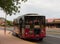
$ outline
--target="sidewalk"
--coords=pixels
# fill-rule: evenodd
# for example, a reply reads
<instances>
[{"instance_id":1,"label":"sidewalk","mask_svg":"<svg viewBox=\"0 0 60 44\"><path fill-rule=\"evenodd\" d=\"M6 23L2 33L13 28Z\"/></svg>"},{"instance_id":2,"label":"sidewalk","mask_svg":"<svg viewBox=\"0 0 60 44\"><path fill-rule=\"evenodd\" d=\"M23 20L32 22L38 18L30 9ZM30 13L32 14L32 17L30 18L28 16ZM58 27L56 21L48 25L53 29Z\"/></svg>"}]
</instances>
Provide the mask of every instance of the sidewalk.
<instances>
[{"instance_id":1,"label":"sidewalk","mask_svg":"<svg viewBox=\"0 0 60 44\"><path fill-rule=\"evenodd\" d=\"M4 30L0 30L0 44L36 44L28 41L23 40L13 36L12 35L10 31L6 31L6 35L4 35Z\"/></svg>"},{"instance_id":2,"label":"sidewalk","mask_svg":"<svg viewBox=\"0 0 60 44\"><path fill-rule=\"evenodd\" d=\"M51 34L55 35L59 35L60 37L60 28L46 28L46 33L48 34L50 34L53 35Z\"/></svg>"}]
</instances>

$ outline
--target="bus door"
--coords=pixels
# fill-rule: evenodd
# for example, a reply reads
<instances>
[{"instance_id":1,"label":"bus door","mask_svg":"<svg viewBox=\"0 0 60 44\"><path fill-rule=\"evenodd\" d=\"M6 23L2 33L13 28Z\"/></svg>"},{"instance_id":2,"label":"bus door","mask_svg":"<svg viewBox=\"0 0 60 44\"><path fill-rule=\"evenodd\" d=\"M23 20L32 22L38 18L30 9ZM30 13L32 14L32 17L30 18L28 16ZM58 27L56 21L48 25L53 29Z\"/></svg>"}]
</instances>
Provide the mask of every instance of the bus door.
<instances>
[{"instance_id":1,"label":"bus door","mask_svg":"<svg viewBox=\"0 0 60 44\"><path fill-rule=\"evenodd\" d=\"M19 23L20 35L22 35L22 28L23 24L23 20L22 17L19 21Z\"/></svg>"}]
</instances>

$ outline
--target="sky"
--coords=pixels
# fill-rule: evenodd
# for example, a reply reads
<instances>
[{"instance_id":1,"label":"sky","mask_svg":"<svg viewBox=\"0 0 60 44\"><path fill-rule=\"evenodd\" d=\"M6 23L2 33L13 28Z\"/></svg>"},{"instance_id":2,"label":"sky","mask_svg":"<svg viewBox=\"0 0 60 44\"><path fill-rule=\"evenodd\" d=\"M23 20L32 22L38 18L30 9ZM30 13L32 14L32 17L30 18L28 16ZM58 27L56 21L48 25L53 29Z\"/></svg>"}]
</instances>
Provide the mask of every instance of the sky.
<instances>
[{"instance_id":1,"label":"sky","mask_svg":"<svg viewBox=\"0 0 60 44\"><path fill-rule=\"evenodd\" d=\"M38 13L40 15L45 15L47 19L48 18L60 18L60 0L29 0L26 2L21 4L20 13L18 13L15 15L10 16L8 15L6 19L9 20L13 21L13 19L17 18L19 16L29 13ZM0 17L5 17L5 13L1 10L0 11Z\"/></svg>"}]
</instances>

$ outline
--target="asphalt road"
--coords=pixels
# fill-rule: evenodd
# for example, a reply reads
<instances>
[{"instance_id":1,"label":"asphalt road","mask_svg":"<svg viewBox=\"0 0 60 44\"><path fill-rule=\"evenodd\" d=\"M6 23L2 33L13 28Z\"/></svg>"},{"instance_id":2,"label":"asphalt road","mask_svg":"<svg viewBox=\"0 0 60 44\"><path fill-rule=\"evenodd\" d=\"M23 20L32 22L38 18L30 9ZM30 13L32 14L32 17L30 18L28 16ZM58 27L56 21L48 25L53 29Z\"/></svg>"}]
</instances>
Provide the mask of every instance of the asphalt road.
<instances>
[{"instance_id":1,"label":"asphalt road","mask_svg":"<svg viewBox=\"0 0 60 44\"><path fill-rule=\"evenodd\" d=\"M50 30L49 30L49 34L48 32L46 39L45 37L43 41L30 40L26 40L20 39L16 37L12 36L10 31L6 31L6 35L4 35L4 32L3 27L0 31L0 44L60 44L60 37L59 39L60 35L59 33L58 35L54 34L57 32L50 33L52 31ZM57 36L59 35L59 37ZM53 36L52 37L52 35L53 35Z\"/></svg>"},{"instance_id":2,"label":"asphalt road","mask_svg":"<svg viewBox=\"0 0 60 44\"><path fill-rule=\"evenodd\" d=\"M37 44L60 44L60 38L53 37L47 36L44 40L43 42L37 42Z\"/></svg>"},{"instance_id":3,"label":"asphalt road","mask_svg":"<svg viewBox=\"0 0 60 44\"><path fill-rule=\"evenodd\" d=\"M46 39L45 37L43 41L37 41L33 40L35 41L31 40L26 40L20 39L11 35L12 34L8 34L4 35L0 33L0 44L60 44L60 38L53 37L47 36ZM7 33L9 33L8 31Z\"/></svg>"}]
</instances>

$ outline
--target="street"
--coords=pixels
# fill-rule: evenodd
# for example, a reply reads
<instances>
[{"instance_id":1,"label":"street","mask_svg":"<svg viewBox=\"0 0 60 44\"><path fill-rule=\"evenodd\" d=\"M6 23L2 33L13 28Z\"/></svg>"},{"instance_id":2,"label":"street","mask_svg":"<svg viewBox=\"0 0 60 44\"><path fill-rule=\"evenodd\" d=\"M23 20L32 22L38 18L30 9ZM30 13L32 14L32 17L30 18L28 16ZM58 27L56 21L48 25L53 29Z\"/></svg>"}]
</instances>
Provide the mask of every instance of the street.
<instances>
[{"instance_id":1,"label":"street","mask_svg":"<svg viewBox=\"0 0 60 44\"><path fill-rule=\"evenodd\" d=\"M0 29L0 44L60 44L60 38L59 37L60 37L60 33L57 33L59 31L55 32L55 30L53 30L53 32L51 30L47 30L47 35L46 38L45 37L43 41L33 41L33 40L31 41L31 40L25 40L12 36L12 33L10 31L6 31L6 35L4 35L4 30L3 29ZM54 28L55 29L55 28ZM52 32L52 33L51 32Z\"/></svg>"}]
</instances>

